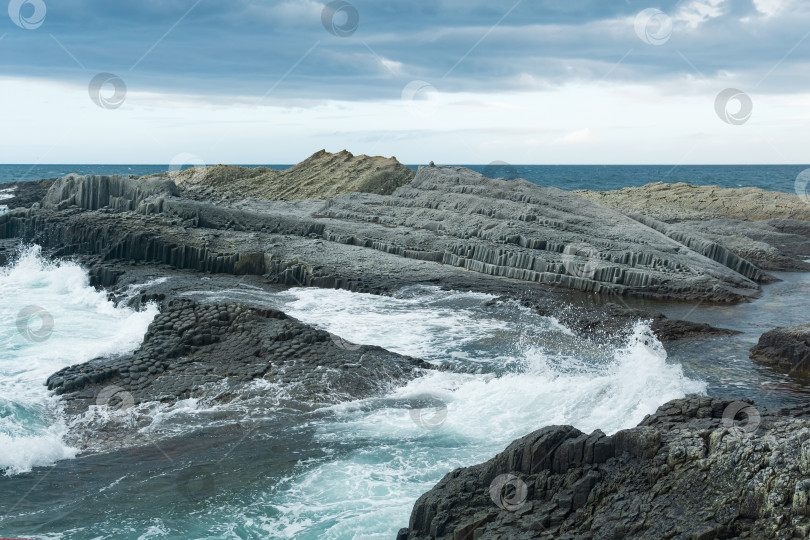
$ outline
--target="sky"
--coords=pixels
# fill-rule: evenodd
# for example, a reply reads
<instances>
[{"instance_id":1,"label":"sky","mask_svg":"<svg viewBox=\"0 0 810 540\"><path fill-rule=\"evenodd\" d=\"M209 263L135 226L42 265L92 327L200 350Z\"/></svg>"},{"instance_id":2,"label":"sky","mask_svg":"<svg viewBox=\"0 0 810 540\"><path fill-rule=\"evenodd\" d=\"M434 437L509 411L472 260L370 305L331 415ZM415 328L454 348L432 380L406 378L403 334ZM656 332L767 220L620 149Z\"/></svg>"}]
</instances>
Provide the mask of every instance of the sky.
<instances>
[{"instance_id":1,"label":"sky","mask_svg":"<svg viewBox=\"0 0 810 540\"><path fill-rule=\"evenodd\" d=\"M389 156L410 164L438 163L591 164L810 164L810 3L805 0L505 0L314 1L301 0L9 0L8 14L0 13L0 163L98 163L269 164L298 162L320 149Z\"/></svg>"}]
</instances>

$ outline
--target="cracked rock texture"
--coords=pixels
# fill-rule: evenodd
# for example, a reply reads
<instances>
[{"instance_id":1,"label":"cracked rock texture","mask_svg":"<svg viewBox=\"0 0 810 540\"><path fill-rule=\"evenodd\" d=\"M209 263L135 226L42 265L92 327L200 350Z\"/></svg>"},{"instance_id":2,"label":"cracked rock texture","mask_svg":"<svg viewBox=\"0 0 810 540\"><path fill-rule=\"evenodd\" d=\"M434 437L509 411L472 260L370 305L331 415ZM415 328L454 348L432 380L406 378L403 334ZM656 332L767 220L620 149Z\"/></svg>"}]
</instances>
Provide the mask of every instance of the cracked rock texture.
<instances>
[{"instance_id":1,"label":"cracked rock texture","mask_svg":"<svg viewBox=\"0 0 810 540\"><path fill-rule=\"evenodd\" d=\"M102 358L62 369L48 379L47 386L68 403L72 413L80 413L96 403L104 387L115 386L128 393L134 404L155 400L167 403L202 395L203 385L227 380L235 387L260 378L282 386L291 400L313 404L333 403L380 394L417 376L431 365L420 360L401 356L378 347L356 346L326 332L312 328L278 311L257 309L237 304L203 304L190 300L176 299L167 302L165 308L150 325L141 347L131 355L114 358Z\"/></svg>"},{"instance_id":2,"label":"cracked rock texture","mask_svg":"<svg viewBox=\"0 0 810 540\"><path fill-rule=\"evenodd\" d=\"M588 435L568 425L543 428L511 443L504 451L485 463L452 471L415 503L408 527L399 533L398 540L503 538L618 539L622 538L701 539L724 538L806 538L810 530L810 408L770 411L760 408L755 413L750 403L692 396L665 404L636 427L607 436L598 430Z\"/></svg>"}]
</instances>

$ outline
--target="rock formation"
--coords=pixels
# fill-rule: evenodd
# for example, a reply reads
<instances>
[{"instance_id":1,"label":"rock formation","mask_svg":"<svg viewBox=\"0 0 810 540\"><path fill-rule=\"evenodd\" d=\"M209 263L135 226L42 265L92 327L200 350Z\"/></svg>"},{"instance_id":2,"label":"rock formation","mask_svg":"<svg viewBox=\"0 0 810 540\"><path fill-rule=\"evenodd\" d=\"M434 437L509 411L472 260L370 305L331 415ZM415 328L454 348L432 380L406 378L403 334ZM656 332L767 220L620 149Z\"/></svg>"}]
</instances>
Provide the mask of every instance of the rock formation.
<instances>
[{"instance_id":1,"label":"rock formation","mask_svg":"<svg viewBox=\"0 0 810 540\"><path fill-rule=\"evenodd\" d=\"M757 345L751 349L751 358L766 364L774 365L780 368L799 373L810 373L810 324L789 327L780 327L765 333L761 336Z\"/></svg>"},{"instance_id":2,"label":"rock formation","mask_svg":"<svg viewBox=\"0 0 810 540\"><path fill-rule=\"evenodd\" d=\"M631 216L641 216L667 224L668 235L692 236L697 235L716 244L765 270L810 270L810 265L804 262L810 255L810 207L795 194L772 192L756 188L743 188L731 189L714 186L695 186L684 183L667 184L659 182L641 187L602 192L592 191L576 191L583 197Z\"/></svg>"},{"instance_id":3,"label":"rock formation","mask_svg":"<svg viewBox=\"0 0 810 540\"><path fill-rule=\"evenodd\" d=\"M693 396L665 404L636 427L607 436L599 430L587 435L570 426L548 426L513 442L504 451L485 463L452 471L415 503L408 527L399 533L398 540L505 538L515 539L532 538L806 538L810 531L810 405L799 409L771 411L747 403Z\"/></svg>"},{"instance_id":4,"label":"rock formation","mask_svg":"<svg viewBox=\"0 0 810 540\"><path fill-rule=\"evenodd\" d=\"M488 281L513 280L533 289L565 288L586 292L646 298L736 302L757 295L763 274L752 264L716 244L692 234L678 234L644 217L645 224L565 191L537 186L524 181L491 180L464 168L422 167L412 182L387 195L352 193L320 201L251 200L217 205L178 196L172 183L164 179L131 180L105 177L67 177L56 182L45 196L42 209L17 210L0 217L0 238L17 237L60 249L59 254L94 254L109 259L142 260L210 272L270 274L288 284L330 286L356 279L379 279L378 268L400 276L419 270L410 279L415 282L432 282L470 272L486 275Z\"/></svg>"},{"instance_id":5,"label":"rock formation","mask_svg":"<svg viewBox=\"0 0 810 540\"><path fill-rule=\"evenodd\" d=\"M253 279L265 286L318 286L387 295L405 285L424 284L484 292L519 301L544 315L555 315L575 332L612 334L638 318L650 319L658 337L670 339L723 331L621 306L625 297L737 303L755 297L769 277L763 270L799 266L810 237L810 220L795 198L763 192L656 186L603 194L566 192L521 181L492 180L464 168L431 166L414 173L394 160L320 152L288 171L217 166L142 179L78 175L18 187L6 213L0 217L0 263L13 241L40 243L49 255L78 257L90 267L94 285L110 287L144 282L130 275L145 267L162 276L183 273L212 280ZM772 538L805 537L810 533L810 407L772 412L747 403L693 396L666 404L637 427L608 436L598 431L587 435L570 426L550 426L517 440L489 462L452 472L416 503L408 526L399 538ZM183 296L182 286L152 286L133 302L159 301L162 308L137 352L118 358L104 358L60 370L46 381L69 413L77 416L96 404L168 402L199 396L218 384L216 399L228 400L230 390L260 380L281 386L302 407L379 395L432 369L427 363L373 347L358 347L255 302L211 302ZM766 333L752 355L794 369L804 369L810 329L806 326Z\"/></svg>"},{"instance_id":6,"label":"rock formation","mask_svg":"<svg viewBox=\"0 0 810 540\"><path fill-rule=\"evenodd\" d=\"M247 198L292 200L297 199L321 199L353 192L371 193L388 195L397 188L410 182L416 172L393 158L371 157L365 155L355 156L345 150L334 155L321 150L302 162L289 169L280 171L264 167L252 168L220 165L209 167L197 167L164 175L171 177L186 196L202 200L216 200L220 199L239 200Z\"/></svg>"}]
</instances>

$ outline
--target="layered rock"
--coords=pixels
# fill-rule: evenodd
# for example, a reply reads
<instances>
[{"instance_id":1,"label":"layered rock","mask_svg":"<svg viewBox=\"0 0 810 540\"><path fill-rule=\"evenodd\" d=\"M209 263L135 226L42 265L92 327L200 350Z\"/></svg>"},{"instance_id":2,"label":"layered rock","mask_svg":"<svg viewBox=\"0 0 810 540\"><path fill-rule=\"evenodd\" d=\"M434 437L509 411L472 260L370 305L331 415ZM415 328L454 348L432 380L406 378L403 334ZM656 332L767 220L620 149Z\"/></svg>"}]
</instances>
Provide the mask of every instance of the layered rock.
<instances>
[{"instance_id":1,"label":"layered rock","mask_svg":"<svg viewBox=\"0 0 810 540\"><path fill-rule=\"evenodd\" d=\"M588 435L570 426L549 426L517 440L494 458L482 464L452 471L415 503L408 527L399 533L398 539L557 538L774 538L807 537L810 526L810 407L772 412L748 403L692 396L667 403L637 427L608 436L598 430Z\"/></svg>"},{"instance_id":2,"label":"layered rock","mask_svg":"<svg viewBox=\"0 0 810 540\"><path fill-rule=\"evenodd\" d=\"M789 327L780 327L765 333L761 336L757 345L751 349L750 356L755 360L794 372L805 373L810 373L810 324Z\"/></svg>"},{"instance_id":3,"label":"layered rock","mask_svg":"<svg viewBox=\"0 0 810 540\"><path fill-rule=\"evenodd\" d=\"M667 184L659 182L636 188L626 188L609 192L581 191L575 192L583 197L636 218L643 216L642 221L662 222L667 225L653 227L672 237L700 237L699 243L711 243L721 248L711 246L700 251L717 260L728 258L721 250L725 250L765 270L810 270L810 265L803 261L810 256L810 207L796 194L765 191L757 188L720 188L716 186L695 186L683 183Z\"/></svg>"},{"instance_id":4,"label":"layered rock","mask_svg":"<svg viewBox=\"0 0 810 540\"><path fill-rule=\"evenodd\" d=\"M280 171L264 167L252 168L219 165L211 167L196 167L171 174L180 189L189 197L208 200L221 198L237 200L246 198L291 200L298 199L322 199L352 192L372 193L384 195L391 194L396 188L409 183L415 174L412 169L400 163L394 158L372 157L364 155L356 156L346 151L333 154L321 150L302 162L289 169Z\"/></svg>"},{"instance_id":5,"label":"layered rock","mask_svg":"<svg viewBox=\"0 0 810 540\"><path fill-rule=\"evenodd\" d=\"M374 277L374 267L413 269L415 260L421 277L416 282L431 282L472 271L490 280L509 279L534 289L565 288L586 292L659 299L738 301L757 295L760 289L753 280L763 277L756 267L718 246L690 235L664 234L636 220L562 190L539 187L524 181L491 180L467 169L447 167L422 167L412 182L388 196L352 192L326 201L244 201L237 204L211 204L175 196L174 187L166 179L126 180L115 177L67 177L56 182L45 197L43 209L17 210L0 217L0 237L19 237L48 246L60 246L60 254L91 253L107 258L141 260L212 272L235 272L279 275L288 284L331 286L362 276Z\"/></svg>"},{"instance_id":6,"label":"layered rock","mask_svg":"<svg viewBox=\"0 0 810 540\"><path fill-rule=\"evenodd\" d=\"M86 210L97 210L105 207L118 212L141 210L139 206L147 200L176 195L178 190L170 180L156 178L136 179L117 176L103 176L91 175L87 176L69 175L58 180L52 185L41 202L44 207L53 207L61 210L73 206Z\"/></svg>"},{"instance_id":7,"label":"layered rock","mask_svg":"<svg viewBox=\"0 0 810 540\"><path fill-rule=\"evenodd\" d=\"M658 182L639 187L631 187L613 191L576 191L580 196L617 210L649 215L665 222L704 221L721 218L749 221L761 221L771 219L786 219L804 221L810 221L810 208L796 194L768 191L757 188L721 188L717 186L696 186L686 183L668 183Z\"/></svg>"}]
</instances>

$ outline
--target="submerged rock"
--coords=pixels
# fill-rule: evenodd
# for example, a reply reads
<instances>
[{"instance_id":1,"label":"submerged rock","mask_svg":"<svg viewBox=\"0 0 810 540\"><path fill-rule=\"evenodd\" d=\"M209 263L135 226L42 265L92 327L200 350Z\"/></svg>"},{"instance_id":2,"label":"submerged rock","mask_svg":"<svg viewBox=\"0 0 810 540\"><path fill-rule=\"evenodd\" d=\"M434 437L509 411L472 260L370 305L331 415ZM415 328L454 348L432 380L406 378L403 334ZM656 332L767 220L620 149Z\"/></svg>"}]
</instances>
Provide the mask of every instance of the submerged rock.
<instances>
[{"instance_id":1,"label":"submerged rock","mask_svg":"<svg viewBox=\"0 0 810 540\"><path fill-rule=\"evenodd\" d=\"M774 365L792 372L810 373L810 324L789 327L780 327L765 333L760 338L758 344L751 349L750 356L754 359L766 364Z\"/></svg>"},{"instance_id":2,"label":"submerged rock","mask_svg":"<svg viewBox=\"0 0 810 540\"><path fill-rule=\"evenodd\" d=\"M397 539L550 538L776 538L807 537L810 525L810 407L772 412L743 402L692 396L663 405L637 427L608 436L598 430L588 435L570 426L549 426L511 443L502 453L482 464L452 471L415 503L408 528L401 530Z\"/></svg>"}]
</instances>

